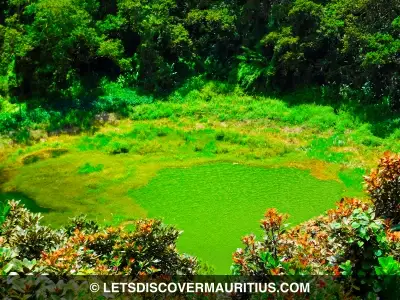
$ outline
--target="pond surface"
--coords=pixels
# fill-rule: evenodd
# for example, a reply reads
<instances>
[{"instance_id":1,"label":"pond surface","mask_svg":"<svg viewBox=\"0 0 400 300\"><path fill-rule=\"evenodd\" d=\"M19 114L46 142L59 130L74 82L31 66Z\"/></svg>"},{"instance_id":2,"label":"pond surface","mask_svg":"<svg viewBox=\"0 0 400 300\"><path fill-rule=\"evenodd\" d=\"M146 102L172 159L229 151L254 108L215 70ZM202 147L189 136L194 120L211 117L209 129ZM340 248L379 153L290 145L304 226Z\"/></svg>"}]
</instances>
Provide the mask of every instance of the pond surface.
<instances>
[{"instance_id":1,"label":"pond surface","mask_svg":"<svg viewBox=\"0 0 400 300\"><path fill-rule=\"evenodd\" d=\"M165 169L159 172L145 187L130 191L130 196L148 212L148 217L158 217L163 218L165 223L174 224L185 232L179 237L178 247L180 251L194 255L214 266L217 274L230 274L231 257L236 248L241 247L241 237L250 233L255 233L258 238L262 238L259 226L259 222L267 208L276 208L281 212L290 214L289 223L297 224L320 214L333 207L336 202L340 200L344 187L341 182L320 180L312 176L309 171L287 168L265 168L226 163L220 163L187 168Z\"/></svg>"}]
</instances>

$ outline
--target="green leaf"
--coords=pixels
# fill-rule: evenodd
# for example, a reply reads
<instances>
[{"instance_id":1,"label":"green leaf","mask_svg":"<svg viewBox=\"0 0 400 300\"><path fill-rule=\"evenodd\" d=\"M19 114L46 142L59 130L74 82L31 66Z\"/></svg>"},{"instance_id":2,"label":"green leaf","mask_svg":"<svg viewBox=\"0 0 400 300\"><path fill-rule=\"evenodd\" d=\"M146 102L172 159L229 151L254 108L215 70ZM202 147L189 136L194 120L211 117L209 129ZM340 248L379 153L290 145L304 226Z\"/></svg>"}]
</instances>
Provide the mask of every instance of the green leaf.
<instances>
[{"instance_id":1,"label":"green leaf","mask_svg":"<svg viewBox=\"0 0 400 300\"><path fill-rule=\"evenodd\" d=\"M352 228L356 229L360 227L361 225L357 222L353 222L352 224Z\"/></svg>"},{"instance_id":2,"label":"green leaf","mask_svg":"<svg viewBox=\"0 0 400 300\"><path fill-rule=\"evenodd\" d=\"M266 262L267 260L267 252L261 252L260 255L261 261Z\"/></svg>"},{"instance_id":3,"label":"green leaf","mask_svg":"<svg viewBox=\"0 0 400 300\"><path fill-rule=\"evenodd\" d=\"M2 270L3 274L7 274L11 271L14 266L13 262L9 262Z\"/></svg>"},{"instance_id":4,"label":"green leaf","mask_svg":"<svg viewBox=\"0 0 400 300\"><path fill-rule=\"evenodd\" d=\"M339 223L331 223L330 225L332 229L337 229L341 228L341 224Z\"/></svg>"}]
</instances>

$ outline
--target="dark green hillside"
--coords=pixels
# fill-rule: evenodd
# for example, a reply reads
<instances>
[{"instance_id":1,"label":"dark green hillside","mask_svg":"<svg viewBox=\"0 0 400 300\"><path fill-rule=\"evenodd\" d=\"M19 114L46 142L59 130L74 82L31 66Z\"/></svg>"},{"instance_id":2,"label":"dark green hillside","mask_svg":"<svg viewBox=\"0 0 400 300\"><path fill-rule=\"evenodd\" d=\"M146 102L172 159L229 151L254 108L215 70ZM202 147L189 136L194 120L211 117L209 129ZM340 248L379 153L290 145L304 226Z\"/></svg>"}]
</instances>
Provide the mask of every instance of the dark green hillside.
<instances>
[{"instance_id":1,"label":"dark green hillside","mask_svg":"<svg viewBox=\"0 0 400 300\"><path fill-rule=\"evenodd\" d=\"M399 94L400 4L395 0L347 0L223 1L129 0L98 1L94 0L32 0L9 1L3 0L0 7L0 36L1 48L0 63L1 93L28 103L29 107L46 106L60 107L67 106L93 105L98 109L110 109L114 106L130 104L134 99L127 99L127 103L110 103L106 100L117 95L108 93L114 80L124 87L138 87L147 92L165 94L183 83L185 79L196 74L206 74L209 78L237 82L246 89L253 91L293 90L300 86L317 85L337 101L358 101L366 106L374 104L399 109ZM96 99L101 95L105 97L100 103Z\"/></svg>"}]
</instances>

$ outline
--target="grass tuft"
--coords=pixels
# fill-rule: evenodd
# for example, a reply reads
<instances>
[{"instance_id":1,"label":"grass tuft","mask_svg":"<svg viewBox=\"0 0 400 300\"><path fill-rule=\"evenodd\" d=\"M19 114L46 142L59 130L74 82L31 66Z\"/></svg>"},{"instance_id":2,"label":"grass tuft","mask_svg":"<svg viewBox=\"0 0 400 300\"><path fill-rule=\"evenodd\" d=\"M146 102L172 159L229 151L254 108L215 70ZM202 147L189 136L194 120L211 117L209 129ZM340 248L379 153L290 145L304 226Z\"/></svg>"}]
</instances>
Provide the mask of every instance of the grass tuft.
<instances>
[{"instance_id":1,"label":"grass tuft","mask_svg":"<svg viewBox=\"0 0 400 300\"><path fill-rule=\"evenodd\" d=\"M101 172L104 168L104 165L100 164L94 166L89 163L87 163L85 164L79 168L78 173L81 174L88 174L97 172Z\"/></svg>"}]
</instances>

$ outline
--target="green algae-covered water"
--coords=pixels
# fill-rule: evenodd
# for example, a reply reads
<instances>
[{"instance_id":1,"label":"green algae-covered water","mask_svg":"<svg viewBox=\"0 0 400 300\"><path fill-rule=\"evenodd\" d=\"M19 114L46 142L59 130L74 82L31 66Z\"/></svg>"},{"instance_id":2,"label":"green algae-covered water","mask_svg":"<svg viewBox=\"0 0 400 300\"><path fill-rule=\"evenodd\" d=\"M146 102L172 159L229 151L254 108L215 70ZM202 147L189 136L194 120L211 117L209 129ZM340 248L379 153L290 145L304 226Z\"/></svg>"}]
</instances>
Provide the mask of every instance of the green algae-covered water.
<instances>
[{"instance_id":1,"label":"green algae-covered water","mask_svg":"<svg viewBox=\"0 0 400 300\"><path fill-rule=\"evenodd\" d=\"M175 225L184 231L178 242L178 247L180 251L195 255L214 266L217 274L229 274L232 254L241 244L241 237L250 233L254 233L260 238L259 222L267 208L275 207L281 212L290 214L289 223L296 224L316 216L333 207L340 198L344 188L343 184L337 181L330 181L320 180L312 176L309 171L287 168L265 168L226 163L219 163L188 168L164 169L144 187L130 192L131 197L148 212L148 217L158 217L163 218L165 223Z\"/></svg>"}]
</instances>

